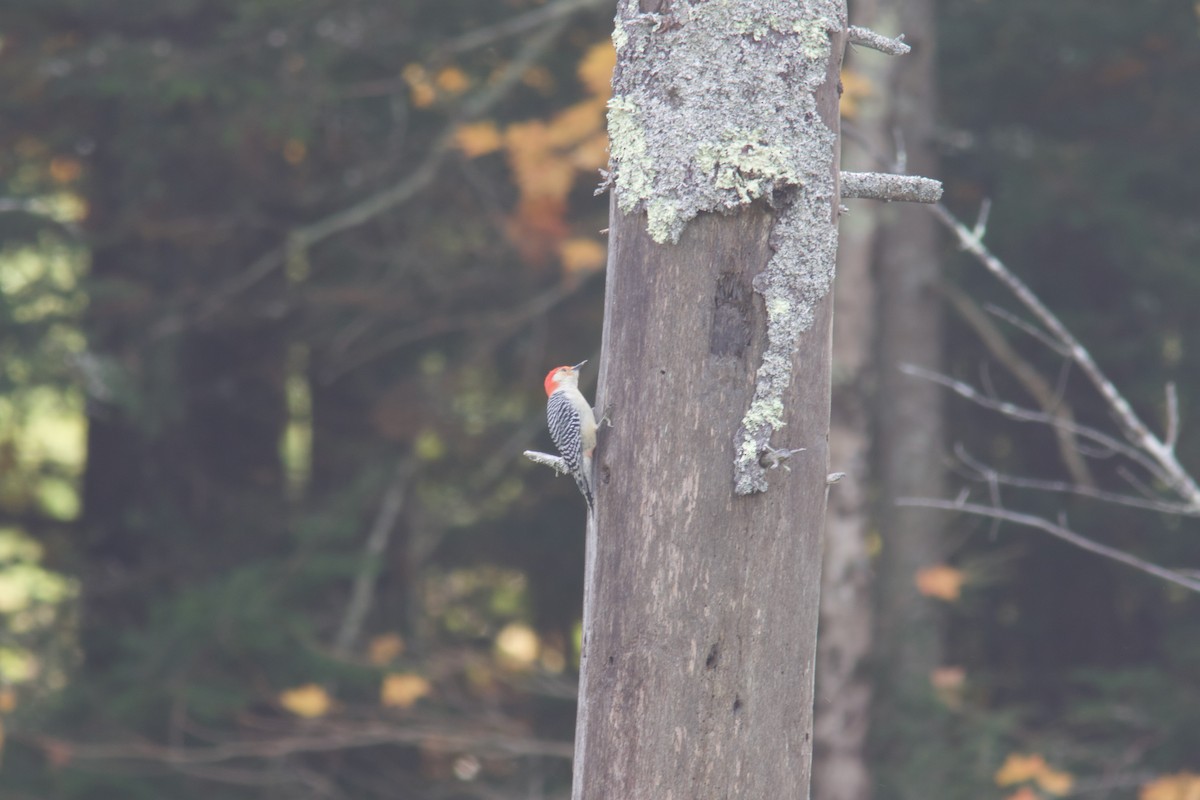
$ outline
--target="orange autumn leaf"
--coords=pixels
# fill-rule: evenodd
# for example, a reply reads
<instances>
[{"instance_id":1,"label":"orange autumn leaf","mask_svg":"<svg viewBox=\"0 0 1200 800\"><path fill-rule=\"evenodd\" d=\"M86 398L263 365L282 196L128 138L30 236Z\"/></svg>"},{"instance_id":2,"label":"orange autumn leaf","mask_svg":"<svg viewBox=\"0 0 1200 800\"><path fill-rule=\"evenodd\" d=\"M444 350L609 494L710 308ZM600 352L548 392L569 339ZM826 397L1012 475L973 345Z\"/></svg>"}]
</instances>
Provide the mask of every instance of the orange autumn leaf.
<instances>
[{"instance_id":1,"label":"orange autumn leaf","mask_svg":"<svg viewBox=\"0 0 1200 800\"><path fill-rule=\"evenodd\" d=\"M403 69L401 74L410 88L412 104L418 108L425 108L433 104L436 98L436 91L424 67L418 64L410 64Z\"/></svg>"},{"instance_id":2,"label":"orange autumn leaf","mask_svg":"<svg viewBox=\"0 0 1200 800\"><path fill-rule=\"evenodd\" d=\"M505 132L505 145L513 178L525 201L538 197L565 199L574 181L575 169L566 157L552 148L549 142L549 130L545 123L537 120L510 125Z\"/></svg>"},{"instance_id":3,"label":"orange autumn leaf","mask_svg":"<svg viewBox=\"0 0 1200 800\"><path fill-rule=\"evenodd\" d=\"M424 677L414 673L394 673L386 675L380 688L380 701L383 706L397 708L409 708L422 698L428 696L432 690L432 684Z\"/></svg>"},{"instance_id":4,"label":"orange autumn leaf","mask_svg":"<svg viewBox=\"0 0 1200 800\"><path fill-rule=\"evenodd\" d=\"M507 221L506 230L509 239L527 262L537 265L542 264L555 252L557 244L569 236L570 230L565 220L566 208L565 198L533 197L521 200L516 213Z\"/></svg>"},{"instance_id":5,"label":"orange autumn leaf","mask_svg":"<svg viewBox=\"0 0 1200 800\"><path fill-rule=\"evenodd\" d=\"M606 133L602 130L588 138L572 149L569 157L572 164L579 170L589 172L601 169L607 166L609 159L609 141Z\"/></svg>"},{"instance_id":6,"label":"orange autumn leaf","mask_svg":"<svg viewBox=\"0 0 1200 800\"><path fill-rule=\"evenodd\" d=\"M282 152L284 160L288 163L294 166L299 164L304 161L307 155L307 148L304 142L297 139L288 139L285 143Z\"/></svg>"},{"instance_id":7,"label":"orange autumn leaf","mask_svg":"<svg viewBox=\"0 0 1200 800\"><path fill-rule=\"evenodd\" d=\"M584 238L572 238L564 241L559 245L558 252L564 271L570 274L587 273L601 268L606 264L607 251L604 245L592 239Z\"/></svg>"},{"instance_id":8,"label":"orange autumn leaf","mask_svg":"<svg viewBox=\"0 0 1200 800\"><path fill-rule=\"evenodd\" d=\"M494 122L486 120L459 126L455 133L455 145L469 158L475 158L498 150L503 145L503 138Z\"/></svg>"},{"instance_id":9,"label":"orange autumn leaf","mask_svg":"<svg viewBox=\"0 0 1200 800\"><path fill-rule=\"evenodd\" d=\"M1159 777L1143 786L1139 795L1139 800L1200 800L1200 775L1185 771L1177 774Z\"/></svg>"},{"instance_id":10,"label":"orange autumn leaf","mask_svg":"<svg viewBox=\"0 0 1200 800\"><path fill-rule=\"evenodd\" d=\"M1006 800L1041 800L1032 789L1026 786L1019 789L1015 792L1007 796Z\"/></svg>"},{"instance_id":11,"label":"orange autumn leaf","mask_svg":"<svg viewBox=\"0 0 1200 800\"><path fill-rule=\"evenodd\" d=\"M522 75L521 80L526 85L545 94L547 94L553 90L555 86L555 81L551 72L546 68L538 64L527 69Z\"/></svg>"},{"instance_id":12,"label":"orange autumn leaf","mask_svg":"<svg viewBox=\"0 0 1200 800\"><path fill-rule=\"evenodd\" d=\"M840 100L840 113L843 118L850 120L856 119L861 109L863 102L875 95L874 85L867 77L853 70L848 69L842 71L840 78L842 87L842 94Z\"/></svg>"},{"instance_id":13,"label":"orange autumn leaf","mask_svg":"<svg viewBox=\"0 0 1200 800\"><path fill-rule=\"evenodd\" d=\"M1067 795L1073 787L1074 779L1072 775L1066 772L1048 768L1035 777L1036 782L1045 792L1057 796Z\"/></svg>"},{"instance_id":14,"label":"orange autumn leaf","mask_svg":"<svg viewBox=\"0 0 1200 800\"><path fill-rule=\"evenodd\" d=\"M435 81L437 88L445 93L453 95L460 94L470 88L470 79L461 69L452 66L444 68L437 74Z\"/></svg>"},{"instance_id":15,"label":"orange autumn leaf","mask_svg":"<svg viewBox=\"0 0 1200 800\"><path fill-rule=\"evenodd\" d=\"M599 101L586 101L571 106L554 116L546 129L546 143L552 147L565 147L573 145L585 139L596 132L604 130L605 122L605 104Z\"/></svg>"},{"instance_id":16,"label":"orange autumn leaf","mask_svg":"<svg viewBox=\"0 0 1200 800\"><path fill-rule=\"evenodd\" d=\"M57 183L62 184L71 183L78 179L82 173L82 164L78 159L60 156L52 159L49 168L50 177Z\"/></svg>"},{"instance_id":17,"label":"orange autumn leaf","mask_svg":"<svg viewBox=\"0 0 1200 800\"><path fill-rule=\"evenodd\" d=\"M1012 753L1007 756L1004 763L995 774L994 779L997 786L1007 786L1022 783L1033 779L1040 773L1049 768L1042 756L1037 754L1027 755Z\"/></svg>"},{"instance_id":18,"label":"orange autumn leaf","mask_svg":"<svg viewBox=\"0 0 1200 800\"><path fill-rule=\"evenodd\" d=\"M916 586L921 594L947 601L954 601L960 597L961 589L966 577L965 572L946 565L942 564L928 567L918 572L916 576Z\"/></svg>"},{"instance_id":19,"label":"orange autumn leaf","mask_svg":"<svg viewBox=\"0 0 1200 800\"><path fill-rule=\"evenodd\" d=\"M1037 754L1025 755L1013 753L1008 756L1005 762L995 775L995 781L998 786L1007 786L1032 781L1036 782L1041 789L1049 794L1059 796L1069 793L1074 783L1074 778L1070 773L1054 769L1048 765L1043 757Z\"/></svg>"},{"instance_id":20,"label":"orange autumn leaf","mask_svg":"<svg viewBox=\"0 0 1200 800\"><path fill-rule=\"evenodd\" d=\"M368 658L371 664L379 666L390 663L404 652L405 644L403 638L397 633L385 633L372 638L368 645Z\"/></svg>"},{"instance_id":21,"label":"orange autumn leaf","mask_svg":"<svg viewBox=\"0 0 1200 800\"><path fill-rule=\"evenodd\" d=\"M959 666L944 666L934 669L930 674L930 684L938 698L948 707L954 709L960 708L962 704L963 692L966 682L966 670Z\"/></svg>"},{"instance_id":22,"label":"orange autumn leaf","mask_svg":"<svg viewBox=\"0 0 1200 800\"><path fill-rule=\"evenodd\" d=\"M611 80L616 61L616 52L611 40L605 40L594 45L586 52L577 69L577 76L591 94L607 99L611 92Z\"/></svg>"},{"instance_id":23,"label":"orange autumn leaf","mask_svg":"<svg viewBox=\"0 0 1200 800\"><path fill-rule=\"evenodd\" d=\"M278 697L279 704L294 715L305 718L316 718L326 715L332 707L332 699L324 688L314 683L304 685L282 691Z\"/></svg>"}]
</instances>

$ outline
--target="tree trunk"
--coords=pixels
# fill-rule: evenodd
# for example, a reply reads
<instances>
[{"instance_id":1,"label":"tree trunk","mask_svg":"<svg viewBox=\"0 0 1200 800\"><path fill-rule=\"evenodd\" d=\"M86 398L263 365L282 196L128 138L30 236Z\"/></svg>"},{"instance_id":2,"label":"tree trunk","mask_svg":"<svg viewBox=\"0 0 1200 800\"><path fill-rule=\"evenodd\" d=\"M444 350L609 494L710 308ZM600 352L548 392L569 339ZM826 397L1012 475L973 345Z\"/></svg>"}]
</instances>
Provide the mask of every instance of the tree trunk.
<instances>
[{"instance_id":1,"label":"tree trunk","mask_svg":"<svg viewBox=\"0 0 1200 800\"><path fill-rule=\"evenodd\" d=\"M872 464L874 428L871 411L877 366L878 329L875 260L884 205L856 200L840 223L833 342L833 395L830 440L831 469L846 473L831 494L826 525L817 659L813 796L818 800L868 800L872 791L865 749L873 696L869 666L874 621L872 568L869 541L876 529L876 493ZM853 122L856 135L844 141L842 164L844 170L875 171L883 167L873 155L890 147L889 95L877 90L858 104ZM848 68L874 88L889 85L891 71L904 61L866 48L852 48L847 55ZM878 2L857 2L853 7L854 23L888 34L898 33L879 25Z\"/></svg>"},{"instance_id":2,"label":"tree trunk","mask_svg":"<svg viewBox=\"0 0 1200 800\"><path fill-rule=\"evenodd\" d=\"M617 12L618 65L610 126L615 174L599 400L615 427L603 430L597 461L597 509L587 568L574 798L653 800L708 798L802 798L808 795L814 662L827 470L832 270L837 202L837 78L842 52L845 8L839 3L681 4L624 0ZM780 470L760 467L793 451ZM771 129L771 116L783 118L787 130Z\"/></svg>"},{"instance_id":3,"label":"tree trunk","mask_svg":"<svg viewBox=\"0 0 1200 800\"><path fill-rule=\"evenodd\" d=\"M941 623L936 602L918 592L914 581L918 571L944 560L943 527L946 518L935 511L896 508L895 501L900 496L944 497L943 392L936 385L901 374L898 365L911 362L940 372L942 343L941 302L937 290L940 250L935 218L924 209L894 204L886 207L879 251L880 287L880 392L878 408L883 547L878 565L879 599L876 643L879 661L874 739L880 750L886 797L923 797L942 795L939 775L919 753L921 747L937 747L937 718L932 709L931 672L942 663ZM926 175L938 173L932 142L932 124L936 118L934 26L932 0L909 0L896 4L897 25L914 51L895 68L892 82L879 90L893 98L890 128L903 134L909 171Z\"/></svg>"}]
</instances>

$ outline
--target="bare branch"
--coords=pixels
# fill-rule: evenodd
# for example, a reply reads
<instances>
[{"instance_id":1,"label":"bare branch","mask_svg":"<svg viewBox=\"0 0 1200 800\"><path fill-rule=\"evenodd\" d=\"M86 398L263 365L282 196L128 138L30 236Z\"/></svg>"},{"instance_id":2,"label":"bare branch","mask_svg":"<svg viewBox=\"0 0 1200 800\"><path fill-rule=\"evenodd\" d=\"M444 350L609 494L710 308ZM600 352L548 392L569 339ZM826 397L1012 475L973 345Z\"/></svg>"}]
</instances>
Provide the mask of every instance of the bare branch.
<instances>
[{"instance_id":1,"label":"bare branch","mask_svg":"<svg viewBox=\"0 0 1200 800\"><path fill-rule=\"evenodd\" d=\"M1043 344L1052 351L1064 357L1069 359L1069 352L1065 350L1063 346L1037 327L1003 308L989 302L983 307L987 312L1007 322Z\"/></svg>"},{"instance_id":2,"label":"bare branch","mask_svg":"<svg viewBox=\"0 0 1200 800\"><path fill-rule=\"evenodd\" d=\"M856 26L850 26L847 31L849 43L866 47L888 55L898 56L907 54L911 51L911 47L903 41L903 35L894 38L890 38L864 27Z\"/></svg>"},{"instance_id":3,"label":"bare branch","mask_svg":"<svg viewBox=\"0 0 1200 800\"><path fill-rule=\"evenodd\" d=\"M990 506L929 498L906 497L897 499L897 505L905 507L921 507L961 512L1039 529L1089 552L1108 558L1192 591L1200 593L1200 581L1175 570L1169 569L1144 560L1124 551L1099 543L1065 527L1040 517Z\"/></svg>"},{"instance_id":4,"label":"bare branch","mask_svg":"<svg viewBox=\"0 0 1200 800\"><path fill-rule=\"evenodd\" d=\"M863 173L842 171L841 176L841 198L874 199L878 200L915 202L931 204L935 203L941 198L943 189L941 182L930 178L887 173Z\"/></svg>"},{"instance_id":5,"label":"bare branch","mask_svg":"<svg viewBox=\"0 0 1200 800\"><path fill-rule=\"evenodd\" d=\"M1092 485L1017 476L1001 472L971 456L960 443L955 448L955 454L964 465L976 473L974 477L1001 485L1049 492L1069 494L1118 505L1181 516L1200 516L1200 511L1185 504L1162 500L1149 496L1137 496L1104 490Z\"/></svg>"},{"instance_id":6,"label":"bare branch","mask_svg":"<svg viewBox=\"0 0 1200 800\"><path fill-rule=\"evenodd\" d=\"M351 723L326 725L316 731L270 738L231 741L205 747L164 747L145 742L91 743L70 742L51 737L12 735L30 739L47 750L59 750L73 760L125 760L158 762L171 766L203 765L258 758L278 758L294 754L332 752L387 744L414 745L450 752L464 751L501 757L539 756L570 759L573 748L570 742L524 738L512 730L465 731L460 722L453 725L414 723L405 726L355 721Z\"/></svg>"},{"instance_id":7,"label":"bare branch","mask_svg":"<svg viewBox=\"0 0 1200 800\"><path fill-rule=\"evenodd\" d=\"M938 287L959 315L976 333L993 356L1002 363L1034 399L1041 410L1066 425L1052 425L1057 440L1060 456L1075 483L1094 487L1095 481L1077 446L1076 438L1069 426L1075 423L1073 411L1036 369L1017 353L989 318L967 295L951 285L943 284Z\"/></svg>"},{"instance_id":8,"label":"bare branch","mask_svg":"<svg viewBox=\"0 0 1200 800\"><path fill-rule=\"evenodd\" d=\"M339 627L332 648L336 655L343 656L349 653L359 638L364 622L372 604L376 585L377 564L384 553L403 508L415 461L410 455L400 462L386 491L365 542L360 565L355 578L342 623Z\"/></svg>"},{"instance_id":9,"label":"bare branch","mask_svg":"<svg viewBox=\"0 0 1200 800\"><path fill-rule=\"evenodd\" d=\"M1165 389L1166 401L1166 427L1164 442L1167 448L1174 452L1177 442L1180 429L1179 406L1177 389L1174 382L1168 382Z\"/></svg>"},{"instance_id":10,"label":"bare branch","mask_svg":"<svg viewBox=\"0 0 1200 800\"><path fill-rule=\"evenodd\" d=\"M558 0L490 26L476 29L448 43L444 49L451 53L460 53L490 45L505 38L517 35L551 21L565 17L577 11L609 6L612 0Z\"/></svg>"},{"instance_id":11,"label":"bare branch","mask_svg":"<svg viewBox=\"0 0 1200 800\"><path fill-rule=\"evenodd\" d=\"M969 229L943 206L939 204L931 207L932 213L956 235L962 248L973 255L1018 298L1062 345L1073 362L1077 364L1101 395L1120 426L1126 439L1156 463L1164 481L1190 505L1200 508L1200 486L1179 462L1172 447L1155 435L1133 410L1130 404L1101 370L1089 352L1027 286L984 246L980 235Z\"/></svg>"},{"instance_id":12,"label":"bare branch","mask_svg":"<svg viewBox=\"0 0 1200 800\"><path fill-rule=\"evenodd\" d=\"M904 363L899 368L907 374L933 381L950 389L966 399L1018 421L1064 426L1072 434L1092 441L1116 453L1123 455L1139 464L1158 479L1170 482L1161 466L1149 456L1129 445L1097 429L1061 420L1054 415L1030 409L1005 401L998 400L980 392L969 384L921 367Z\"/></svg>"},{"instance_id":13,"label":"bare branch","mask_svg":"<svg viewBox=\"0 0 1200 800\"><path fill-rule=\"evenodd\" d=\"M220 312L233 297L248 290L287 263L304 257L308 249L333 235L365 223L411 198L431 183L452 148L459 125L484 113L502 99L550 46L566 25L567 16L558 16L529 38L523 48L485 88L464 102L439 135L417 169L399 182L331 215L295 229L287 236L284 244L263 254L245 270L212 290L190 322L203 321ZM171 335L188 324L188 320L174 317L155 326L153 336Z\"/></svg>"}]
</instances>

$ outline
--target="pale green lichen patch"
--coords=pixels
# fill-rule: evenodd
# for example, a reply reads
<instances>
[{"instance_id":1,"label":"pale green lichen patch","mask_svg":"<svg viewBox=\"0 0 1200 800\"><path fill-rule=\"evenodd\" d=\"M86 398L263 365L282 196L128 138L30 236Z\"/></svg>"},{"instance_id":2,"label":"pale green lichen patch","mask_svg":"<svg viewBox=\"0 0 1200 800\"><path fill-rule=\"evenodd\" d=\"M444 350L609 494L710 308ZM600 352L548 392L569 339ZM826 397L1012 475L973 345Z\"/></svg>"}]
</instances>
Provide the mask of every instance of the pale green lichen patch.
<instances>
[{"instance_id":1,"label":"pale green lichen patch","mask_svg":"<svg viewBox=\"0 0 1200 800\"><path fill-rule=\"evenodd\" d=\"M608 104L608 126L610 141L610 152L613 162L625 165L623 177L630 191L618 193L618 206L627 213L633 211L641 197L650 197L654 187L655 171L644 129L640 123L636 104L628 98L613 97Z\"/></svg>"},{"instance_id":2,"label":"pale green lichen patch","mask_svg":"<svg viewBox=\"0 0 1200 800\"><path fill-rule=\"evenodd\" d=\"M622 24L618 21L615 25L612 35L612 41L615 49L619 51L625 46L628 41L628 37Z\"/></svg>"},{"instance_id":3,"label":"pale green lichen patch","mask_svg":"<svg viewBox=\"0 0 1200 800\"><path fill-rule=\"evenodd\" d=\"M756 376L754 397L744 416L735 449L734 484L739 495L766 490L766 476L759 459L769 451L772 434L786 425L785 391L791 383L796 341L813 323L815 306L831 286L837 234L832 222L836 136L822 121L813 95L830 74L831 33L845 29L843 0L715 0L668 3L664 14L642 14L639 0L619 0L614 39L619 51L609 118L611 168L618 207L625 213L646 212L649 235L658 243L675 243L691 219L701 212L732 212L752 202L768 199L777 210L770 241L774 254L754 284L767 307L767 346Z\"/></svg>"},{"instance_id":4,"label":"pale green lichen patch","mask_svg":"<svg viewBox=\"0 0 1200 800\"><path fill-rule=\"evenodd\" d=\"M793 167L787 152L764 142L765 136L760 132L722 132L719 142L707 142L700 145L697 151L696 162L702 173L709 177L717 188L735 191L739 203L744 204L760 197L769 196L777 186L799 184L803 178L788 171Z\"/></svg>"},{"instance_id":5,"label":"pale green lichen patch","mask_svg":"<svg viewBox=\"0 0 1200 800\"><path fill-rule=\"evenodd\" d=\"M730 211L761 198L772 198L782 189L806 184L811 167L802 160L803 142L816 117L812 91L825 79L831 32L844 27L843 8L837 0L714 0L701 3L671 3L666 14L644 14L636 0L620 0L613 37L619 53L609 117L611 165L618 205L624 212L653 211L655 220L651 234L658 243L675 242L688 222L701 211Z\"/></svg>"}]
</instances>

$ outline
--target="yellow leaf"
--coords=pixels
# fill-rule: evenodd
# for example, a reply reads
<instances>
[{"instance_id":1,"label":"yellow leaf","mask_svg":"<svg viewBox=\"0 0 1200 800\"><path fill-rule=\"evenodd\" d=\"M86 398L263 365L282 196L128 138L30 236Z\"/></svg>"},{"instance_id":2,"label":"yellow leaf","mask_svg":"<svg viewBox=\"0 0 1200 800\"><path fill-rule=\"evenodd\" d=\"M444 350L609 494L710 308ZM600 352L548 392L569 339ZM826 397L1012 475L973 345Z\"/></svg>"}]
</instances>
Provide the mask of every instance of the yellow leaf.
<instances>
[{"instance_id":1,"label":"yellow leaf","mask_svg":"<svg viewBox=\"0 0 1200 800\"><path fill-rule=\"evenodd\" d=\"M403 638L397 633L385 633L372 638L368 645L368 658L371 664L382 666L392 661L404 652L405 644Z\"/></svg>"},{"instance_id":2,"label":"yellow leaf","mask_svg":"<svg viewBox=\"0 0 1200 800\"><path fill-rule=\"evenodd\" d=\"M497 635L495 642L497 652L505 664L512 667L522 669L531 666L537 658L540 644L539 636L530 627L521 623L509 623Z\"/></svg>"},{"instance_id":3,"label":"yellow leaf","mask_svg":"<svg viewBox=\"0 0 1200 800\"><path fill-rule=\"evenodd\" d=\"M555 83L554 77L550 71L543 66L537 65L526 70L523 74L521 79L524 84L543 93L548 93L553 90Z\"/></svg>"},{"instance_id":4,"label":"yellow leaf","mask_svg":"<svg viewBox=\"0 0 1200 800\"><path fill-rule=\"evenodd\" d=\"M435 80L437 88L451 95L460 94L470 87L470 79L461 69L452 66L442 69L437 75Z\"/></svg>"},{"instance_id":5,"label":"yellow leaf","mask_svg":"<svg viewBox=\"0 0 1200 800\"><path fill-rule=\"evenodd\" d=\"M82 165L80 161L74 158L60 156L52 159L50 163L49 172L51 177L55 182L60 184L71 183L78 179L82 173Z\"/></svg>"},{"instance_id":6,"label":"yellow leaf","mask_svg":"<svg viewBox=\"0 0 1200 800\"><path fill-rule=\"evenodd\" d=\"M604 130L604 104L596 101L587 101L570 106L554 116L546 129L546 140L549 145L555 147L565 147L578 143L598 131Z\"/></svg>"},{"instance_id":7,"label":"yellow leaf","mask_svg":"<svg viewBox=\"0 0 1200 800\"><path fill-rule=\"evenodd\" d=\"M607 166L609 159L609 141L606 132L601 130L588 138L572 149L570 156L570 161L575 168L584 171L592 171L601 169Z\"/></svg>"},{"instance_id":8,"label":"yellow leaf","mask_svg":"<svg viewBox=\"0 0 1200 800\"><path fill-rule=\"evenodd\" d=\"M308 718L316 718L326 715L332 707L332 699L324 688L316 684L312 683L282 691L279 695L278 700L281 706L297 716Z\"/></svg>"},{"instance_id":9,"label":"yellow leaf","mask_svg":"<svg viewBox=\"0 0 1200 800\"><path fill-rule=\"evenodd\" d=\"M1184 771L1177 774L1160 777L1143 786L1139 795L1139 800L1200 800L1200 775Z\"/></svg>"},{"instance_id":10,"label":"yellow leaf","mask_svg":"<svg viewBox=\"0 0 1200 800\"><path fill-rule=\"evenodd\" d=\"M426 678L414 673L391 673L384 677L380 692L380 703L386 707L409 708L422 698L428 696L432 690L432 686Z\"/></svg>"},{"instance_id":11,"label":"yellow leaf","mask_svg":"<svg viewBox=\"0 0 1200 800\"><path fill-rule=\"evenodd\" d=\"M577 69L577 75L589 92L607 100L611 92L611 80L616 61L616 53L611 40L606 40L594 45L586 52Z\"/></svg>"},{"instance_id":12,"label":"yellow leaf","mask_svg":"<svg viewBox=\"0 0 1200 800\"><path fill-rule=\"evenodd\" d=\"M930 684L938 698L949 708L958 710L962 705L963 695L966 679L966 670L959 666L943 666L933 670L930 675Z\"/></svg>"},{"instance_id":13,"label":"yellow leaf","mask_svg":"<svg viewBox=\"0 0 1200 800\"><path fill-rule=\"evenodd\" d=\"M485 120L480 122L472 123L459 126L455 133L455 144L468 158L475 158L498 150L503 145L503 139L494 122Z\"/></svg>"},{"instance_id":14,"label":"yellow leaf","mask_svg":"<svg viewBox=\"0 0 1200 800\"><path fill-rule=\"evenodd\" d=\"M0 690L0 714L6 714L11 712L16 708L17 700L15 691L10 687L6 687Z\"/></svg>"},{"instance_id":15,"label":"yellow leaf","mask_svg":"<svg viewBox=\"0 0 1200 800\"><path fill-rule=\"evenodd\" d=\"M918 572L916 576L916 585L920 593L946 601L953 601L958 599L961 593L961 588L965 580L965 573L947 565L934 565Z\"/></svg>"},{"instance_id":16,"label":"yellow leaf","mask_svg":"<svg viewBox=\"0 0 1200 800\"><path fill-rule=\"evenodd\" d=\"M574 238L563 241L559 246L559 256L564 269L568 273L587 273L601 268L606 264L607 251L604 245L594 240L586 238Z\"/></svg>"},{"instance_id":17,"label":"yellow leaf","mask_svg":"<svg viewBox=\"0 0 1200 800\"><path fill-rule=\"evenodd\" d=\"M853 70L848 69L842 71L841 76L842 94L840 100L840 112L842 117L849 120L856 119L861 109L863 102L875 95L874 86L867 77Z\"/></svg>"},{"instance_id":18,"label":"yellow leaf","mask_svg":"<svg viewBox=\"0 0 1200 800\"><path fill-rule=\"evenodd\" d=\"M294 166L299 164L306 158L307 152L307 148L304 142L296 139L288 139L284 145L283 150L283 156L286 162Z\"/></svg>"},{"instance_id":19,"label":"yellow leaf","mask_svg":"<svg viewBox=\"0 0 1200 800\"><path fill-rule=\"evenodd\" d=\"M1027 786L1021 788L1007 797L1006 800L1041 800L1033 790Z\"/></svg>"},{"instance_id":20,"label":"yellow leaf","mask_svg":"<svg viewBox=\"0 0 1200 800\"><path fill-rule=\"evenodd\" d=\"M1004 763L994 776L994 780L998 786L1006 786L1013 785L1033 779L1048 768L1044 759L1040 754L1024 755L1013 753L1008 755Z\"/></svg>"},{"instance_id":21,"label":"yellow leaf","mask_svg":"<svg viewBox=\"0 0 1200 800\"><path fill-rule=\"evenodd\" d=\"M411 103L418 108L424 108L432 105L436 97L436 92L426 70L420 64L411 64L402 69L402 76L409 85L411 92Z\"/></svg>"},{"instance_id":22,"label":"yellow leaf","mask_svg":"<svg viewBox=\"0 0 1200 800\"><path fill-rule=\"evenodd\" d=\"M1055 770L1048 767L1036 777L1037 784L1047 793L1058 796L1066 795L1071 791L1073 784L1073 776L1067 772Z\"/></svg>"}]
</instances>

